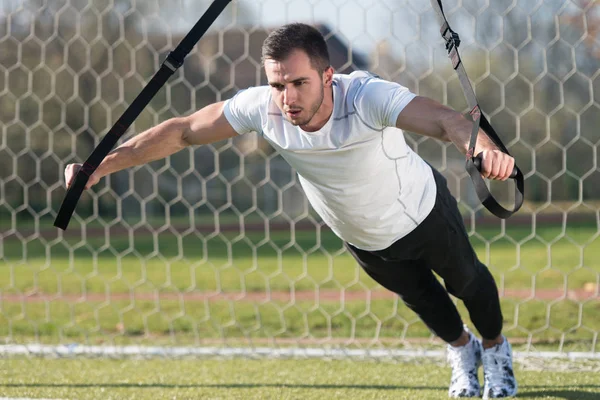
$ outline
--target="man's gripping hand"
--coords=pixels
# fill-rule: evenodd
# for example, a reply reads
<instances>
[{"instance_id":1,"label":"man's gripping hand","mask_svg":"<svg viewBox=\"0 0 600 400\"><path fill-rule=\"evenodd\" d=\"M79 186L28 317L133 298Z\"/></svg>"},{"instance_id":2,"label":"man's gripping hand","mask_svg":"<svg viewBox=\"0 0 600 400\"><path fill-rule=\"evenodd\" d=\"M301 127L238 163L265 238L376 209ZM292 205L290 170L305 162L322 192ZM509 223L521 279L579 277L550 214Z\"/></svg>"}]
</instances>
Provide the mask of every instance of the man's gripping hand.
<instances>
[{"instance_id":1,"label":"man's gripping hand","mask_svg":"<svg viewBox=\"0 0 600 400\"><path fill-rule=\"evenodd\" d=\"M503 181L507 180L510 176L513 170L515 163L515 161L513 157L499 150L493 149L495 150L484 150L480 153L482 158L481 167L481 174L484 178Z\"/></svg>"},{"instance_id":2,"label":"man's gripping hand","mask_svg":"<svg viewBox=\"0 0 600 400\"><path fill-rule=\"evenodd\" d=\"M77 163L68 164L65 169L65 177L66 187L69 188L73 184L75 177L81 168L82 168L83 164ZM95 172L90 175L85 187L85 189L88 189L99 182L100 178Z\"/></svg>"}]
</instances>

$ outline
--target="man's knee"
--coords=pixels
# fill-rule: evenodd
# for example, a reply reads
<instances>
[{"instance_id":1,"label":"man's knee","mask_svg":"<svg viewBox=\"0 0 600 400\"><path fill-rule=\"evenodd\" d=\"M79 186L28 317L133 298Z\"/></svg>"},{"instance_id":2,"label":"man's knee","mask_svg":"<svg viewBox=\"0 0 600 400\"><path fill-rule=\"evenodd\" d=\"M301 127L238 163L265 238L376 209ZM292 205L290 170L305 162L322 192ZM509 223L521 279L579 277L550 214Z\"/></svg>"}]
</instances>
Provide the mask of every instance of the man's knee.
<instances>
[{"instance_id":1,"label":"man's knee","mask_svg":"<svg viewBox=\"0 0 600 400\"><path fill-rule=\"evenodd\" d=\"M477 262L477 267L471 272L465 276L463 278L460 282L450 285L446 282L446 286L449 293L462 300L473 298L480 292L497 292L495 281L488 268L480 262Z\"/></svg>"}]
</instances>

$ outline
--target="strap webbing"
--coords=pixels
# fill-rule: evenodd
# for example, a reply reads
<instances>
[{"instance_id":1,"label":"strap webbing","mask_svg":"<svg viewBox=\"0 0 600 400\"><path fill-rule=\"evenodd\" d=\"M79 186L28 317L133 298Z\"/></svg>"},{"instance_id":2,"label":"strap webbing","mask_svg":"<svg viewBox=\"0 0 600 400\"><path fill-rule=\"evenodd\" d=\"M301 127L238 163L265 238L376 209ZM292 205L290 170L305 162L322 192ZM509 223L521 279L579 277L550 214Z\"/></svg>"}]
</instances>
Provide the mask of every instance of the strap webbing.
<instances>
[{"instance_id":1,"label":"strap webbing","mask_svg":"<svg viewBox=\"0 0 600 400\"><path fill-rule=\"evenodd\" d=\"M77 203L91 174L95 171L117 142L166 82L183 63L185 58L225 8L231 0L215 0L195 25L179 44L167 57L153 77L100 142L90 155L76 175L66 194L53 226L66 230Z\"/></svg>"},{"instance_id":2,"label":"strap webbing","mask_svg":"<svg viewBox=\"0 0 600 400\"><path fill-rule=\"evenodd\" d=\"M519 168L515 165L510 177L515 179L515 204L512 210L506 209L496 201L489 191L485 182L480 173L481 163L481 154L474 155L477 138L480 128L500 150L507 154L510 154L482 112L458 52L460 41L458 34L451 29L444 13L441 0L430 0L441 28L440 32L446 43L446 48L454 69L457 74L468 105L473 122L473 126L467 153L466 168L473 182L477 195L484 206L497 217L505 219L509 217L519 210L522 205L524 197L524 177Z\"/></svg>"}]
</instances>

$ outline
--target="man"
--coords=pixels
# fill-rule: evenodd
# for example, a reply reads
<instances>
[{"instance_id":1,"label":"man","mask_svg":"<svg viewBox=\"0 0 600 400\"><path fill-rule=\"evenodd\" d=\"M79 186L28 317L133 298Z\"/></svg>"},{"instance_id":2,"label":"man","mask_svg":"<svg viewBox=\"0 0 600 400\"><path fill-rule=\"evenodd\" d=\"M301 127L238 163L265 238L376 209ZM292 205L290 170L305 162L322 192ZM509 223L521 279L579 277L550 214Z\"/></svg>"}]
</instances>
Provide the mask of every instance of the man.
<instances>
[{"instance_id":1,"label":"man","mask_svg":"<svg viewBox=\"0 0 600 400\"><path fill-rule=\"evenodd\" d=\"M509 397L516 393L517 385L513 375L511 347L502 334L502 317L496 285L486 266L479 261L471 246L454 198L447 189L445 179L406 145L401 128L452 143L466 154L472 124L459 113L432 100L414 95L406 88L363 72L342 75L334 74L323 37L316 29L304 24L289 24L271 33L263 44L263 63L269 85L242 90L230 100L210 105L186 117L170 119L129 140L108 155L88 181L88 188L110 173L166 157L190 145L202 145L254 131L259 132L297 172L310 203L332 230L338 235L366 273L383 286L399 295L408 306L417 313L432 331L448 343L448 358L452 368L449 397L471 397L481 395L476 369L483 362L485 380L483 398ZM483 133L478 140L476 152L483 155L482 175L490 179L507 180L514 165L513 158L498 150ZM465 303L473 323L483 338L481 342L465 329L457 311L447 292L434 276L433 271L444 279L447 290ZM66 167L65 178L69 186L81 164L72 164Z\"/></svg>"}]
</instances>

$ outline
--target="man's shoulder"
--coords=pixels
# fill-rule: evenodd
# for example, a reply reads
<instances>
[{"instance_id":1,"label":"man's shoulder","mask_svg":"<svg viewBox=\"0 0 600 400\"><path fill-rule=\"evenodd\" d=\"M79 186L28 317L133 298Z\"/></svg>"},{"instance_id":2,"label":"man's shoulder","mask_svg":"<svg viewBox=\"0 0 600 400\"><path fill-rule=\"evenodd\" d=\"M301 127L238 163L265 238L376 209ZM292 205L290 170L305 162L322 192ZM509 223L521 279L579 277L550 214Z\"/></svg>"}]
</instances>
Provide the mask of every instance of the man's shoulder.
<instances>
[{"instance_id":1,"label":"man's shoulder","mask_svg":"<svg viewBox=\"0 0 600 400\"><path fill-rule=\"evenodd\" d=\"M377 75L367 71L355 71L349 74L334 74L334 84L338 86L342 93L344 94L345 102L352 105L354 107L357 101L360 103L359 99L366 97L368 98L372 95L376 95L377 88L373 85L371 83L377 82L384 83L388 81L383 80Z\"/></svg>"},{"instance_id":2,"label":"man's shoulder","mask_svg":"<svg viewBox=\"0 0 600 400\"><path fill-rule=\"evenodd\" d=\"M368 71L361 70L357 70L352 72L348 74L334 74L334 82L339 83L337 84L342 84L349 87L352 84L359 85L371 79L380 79L379 76Z\"/></svg>"},{"instance_id":3,"label":"man's shoulder","mask_svg":"<svg viewBox=\"0 0 600 400\"><path fill-rule=\"evenodd\" d=\"M260 110L267 109L271 99L271 91L269 86L252 86L240 90L232 97L226 101L227 105L243 109Z\"/></svg>"}]
</instances>

